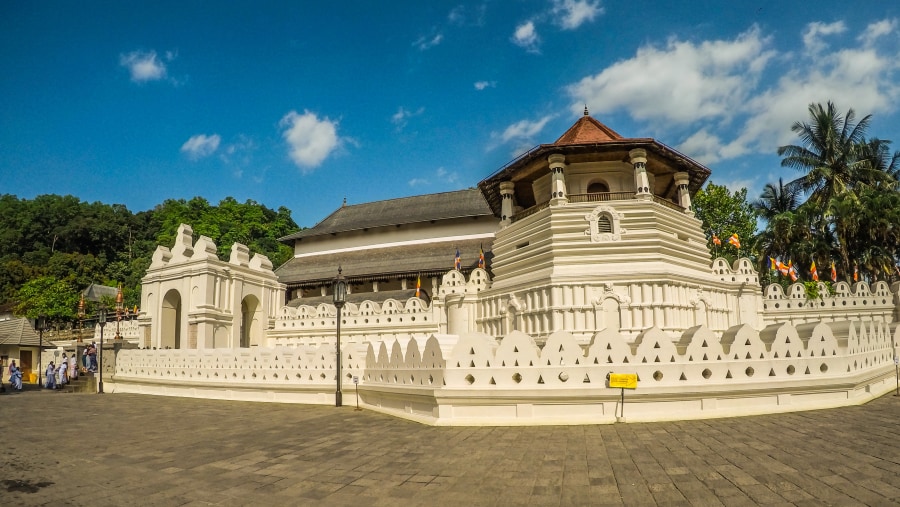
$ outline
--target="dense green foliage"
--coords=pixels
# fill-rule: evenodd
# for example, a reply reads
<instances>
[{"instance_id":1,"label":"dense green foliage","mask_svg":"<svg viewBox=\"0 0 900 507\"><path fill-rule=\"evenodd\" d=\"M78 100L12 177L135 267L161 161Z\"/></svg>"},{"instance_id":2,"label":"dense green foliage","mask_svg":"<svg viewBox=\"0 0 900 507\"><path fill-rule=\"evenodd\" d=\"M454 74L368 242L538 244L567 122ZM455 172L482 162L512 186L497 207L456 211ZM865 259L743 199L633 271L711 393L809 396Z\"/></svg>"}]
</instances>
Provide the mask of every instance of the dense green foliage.
<instances>
[{"instance_id":1,"label":"dense green foliage","mask_svg":"<svg viewBox=\"0 0 900 507\"><path fill-rule=\"evenodd\" d=\"M708 245L713 256L723 257L732 262L737 258L738 254L743 257L753 257L757 216L757 212L747 201L747 189L743 188L732 193L728 188L710 182L705 188L698 191L693 200L693 207L695 214L703 223L703 228L707 235ZM737 234L741 248L739 253L737 247L727 242L733 234ZM714 245L714 237L719 238L721 245Z\"/></svg>"},{"instance_id":2,"label":"dense green foliage","mask_svg":"<svg viewBox=\"0 0 900 507\"><path fill-rule=\"evenodd\" d=\"M122 283L126 307L139 305L141 280L157 245L172 246L179 223L187 223L193 227L195 239L202 235L210 237L219 246L218 257L227 261L233 242L244 243L252 251L267 255L276 267L290 258L292 249L276 240L299 229L287 208L272 210L253 201L241 203L230 197L223 200L216 206L199 197L188 200L168 200L148 211L133 213L124 206L84 202L73 196L42 195L30 200L0 194L0 303L13 306L17 314L33 317L38 313L63 321L74 318L77 307L77 293L92 283L114 286Z\"/></svg>"},{"instance_id":3,"label":"dense green foliage","mask_svg":"<svg viewBox=\"0 0 900 507\"><path fill-rule=\"evenodd\" d=\"M767 222L759 242L761 269L768 270L768 257L775 257L802 266L798 271L801 277L808 279L810 266L815 261L821 281L829 278L831 262L835 263L839 280L852 281L854 269L858 267L861 279L872 281L897 278L897 261L900 257L900 193L897 188L900 171L900 153L890 153L890 141L866 137L871 115L856 122L853 109L841 116L832 102L825 104L810 104L808 122L797 122L791 127L801 143L780 147L778 153L783 156L782 165L800 171L800 176L786 184L768 185L755 206Z\"/></svg>"}]
</instances>

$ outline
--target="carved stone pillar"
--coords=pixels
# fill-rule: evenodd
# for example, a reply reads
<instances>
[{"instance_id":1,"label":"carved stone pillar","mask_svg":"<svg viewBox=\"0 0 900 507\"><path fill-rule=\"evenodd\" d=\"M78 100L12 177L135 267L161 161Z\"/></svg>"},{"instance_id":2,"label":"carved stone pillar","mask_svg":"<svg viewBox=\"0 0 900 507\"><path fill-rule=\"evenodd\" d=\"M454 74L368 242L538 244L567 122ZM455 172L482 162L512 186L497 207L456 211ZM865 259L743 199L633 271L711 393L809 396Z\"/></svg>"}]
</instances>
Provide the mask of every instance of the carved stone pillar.
<instances>
[{"instance_id":1,"label":"carved stone pillar","mask_svg":"<svg viewBox=\"0 0 900 507\"><path fill-rule=\"evenodd\" d=\"M510 181L500 182L500 192L502 201L501 204L501 221L500 223L501 227L505 227L511 224L512 220L514 201L514 190L515 184Z\"/></svg>"},{"instance_id":2,"label":"carved stone pillar","mask_svg":"<svg viewBox=\"0 0 900 507\"><path fill-rule=\"evenodd\" d=\"M652 197L649 185L649 179L646 172L646 165L647 159L646 150L637 148L639 149L634 149L629 152L630 160L634 168L634 172L636 192L638 197L648 199Z\"/></svg>"},{"instance_id":3,"label":"carved stone pillar","mask_svg":"<svg viewBox=\"0 0 900 507\"><path fill-rule=\"evenodd\" d=\"M551 194L550 205L554 206L568 203L564 168L565 170L565 157L560 154L553 154L548 157L549 166L551 173Z\"/></svg>"},{"instance_id":4,"label":"carved stone pillar","mask_svg":"<svg viewBox=\"0 0 900 507\"><path fill-rule=\"evenodd\" d=\"M680 172L675 174L675 181L677 188L678 201L681 207L682 207L687 211L691 211L691 200L688 189L689 181L689 175L685 172Z\"/></svg>"}]
</instances>

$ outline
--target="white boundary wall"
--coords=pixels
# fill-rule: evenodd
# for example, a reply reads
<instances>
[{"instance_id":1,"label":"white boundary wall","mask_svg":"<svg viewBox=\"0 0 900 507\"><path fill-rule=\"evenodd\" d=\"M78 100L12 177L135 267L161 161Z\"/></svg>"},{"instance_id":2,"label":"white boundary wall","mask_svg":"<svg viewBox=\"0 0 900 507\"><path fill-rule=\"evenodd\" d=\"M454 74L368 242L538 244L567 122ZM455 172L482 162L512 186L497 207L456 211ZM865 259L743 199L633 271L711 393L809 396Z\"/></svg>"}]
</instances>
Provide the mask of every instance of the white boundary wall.
<instances>
[{"instance_id":1,"label":"white boundary wall","mask_svg":"<svg viewBox=\"0 0 900 507\"><path fill-rule=\"evenodd\" d=\"M585 348L569 333L553 333L540 348L529 335L514 331L499 341L479 332L461 336L443 335L371 345L351 344L342 347L344 404L355 404L353 376L359 377L360 403L367 408L434 425L592 424L616 422L620 390L606 388L607 373L638 373L638 390L625 392L625 418L629 421L651 421L735 416L836 407L863 403L895 388L893 356L897 330L881 321L773 324L758 332L747 326L733 326L719 338L704 327L694 327L676 339L653 327L632 340L612 331L597 333ZM115 377L104 381L108 391L262 401L330 404L334 401L335 380L334 347L325 345L284 348L231 350L122 350L117 357Z\"/></svg>"}]
</instances>

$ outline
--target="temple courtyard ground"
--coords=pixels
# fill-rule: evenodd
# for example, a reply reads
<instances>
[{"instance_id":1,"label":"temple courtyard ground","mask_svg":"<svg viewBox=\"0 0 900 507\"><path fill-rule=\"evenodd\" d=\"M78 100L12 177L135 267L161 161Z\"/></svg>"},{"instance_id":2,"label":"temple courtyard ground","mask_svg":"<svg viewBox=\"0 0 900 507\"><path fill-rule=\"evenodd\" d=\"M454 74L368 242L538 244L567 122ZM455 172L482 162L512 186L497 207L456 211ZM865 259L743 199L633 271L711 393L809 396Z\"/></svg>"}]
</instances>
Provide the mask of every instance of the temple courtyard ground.
<instances>
[{"instance_id":1,"label":"temple courtyard ground","mask_svg":"<svg viewBox=\"0 0 900 507\"><path fill-rule=\"evenodd\" d=\"M0 427L4 449L0 458L0 497L4 505L165 506L188 505L344 505L349 506L458 505L635 505L737 506L742 505L898 505L900 496L900 398L888 394L864 406L755 417L679 422L581 426L460 428L430 427L351 407L269 404L118 394L70 394L35 390L0 396Z\"/></svg>"}]
</instances>

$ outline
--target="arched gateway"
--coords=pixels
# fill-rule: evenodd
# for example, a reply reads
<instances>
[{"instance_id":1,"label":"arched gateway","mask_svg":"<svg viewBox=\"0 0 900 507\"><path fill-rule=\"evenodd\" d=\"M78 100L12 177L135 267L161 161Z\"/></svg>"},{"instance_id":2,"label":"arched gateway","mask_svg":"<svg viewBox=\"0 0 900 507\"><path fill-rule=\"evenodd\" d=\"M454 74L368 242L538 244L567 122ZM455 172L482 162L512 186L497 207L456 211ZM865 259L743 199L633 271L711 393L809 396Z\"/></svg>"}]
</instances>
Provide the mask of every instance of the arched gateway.
<instances>
[{"instance_id":1,"label":"arched gateway","mask_svg":"<svg viewBox=\"0 0 900 507\"><path fill-rule=\"evenodd\" d=\"M142 306L146 310L139 319L145 346L162 349L191 349L238 348L264 345L264 330L274 325L276 304L284 298L284 288L276 279L271 263L264 255L256 254L251 258L247 247L239 243L233 244L229 261L221 261L216 254L217 248L210 238L201 235L194 243L192 228L183 224L179 227L174 248L158 247L142 284L144 288ZM162 295L157 304L154 294Z\"/></svg>"}]
</instances>

